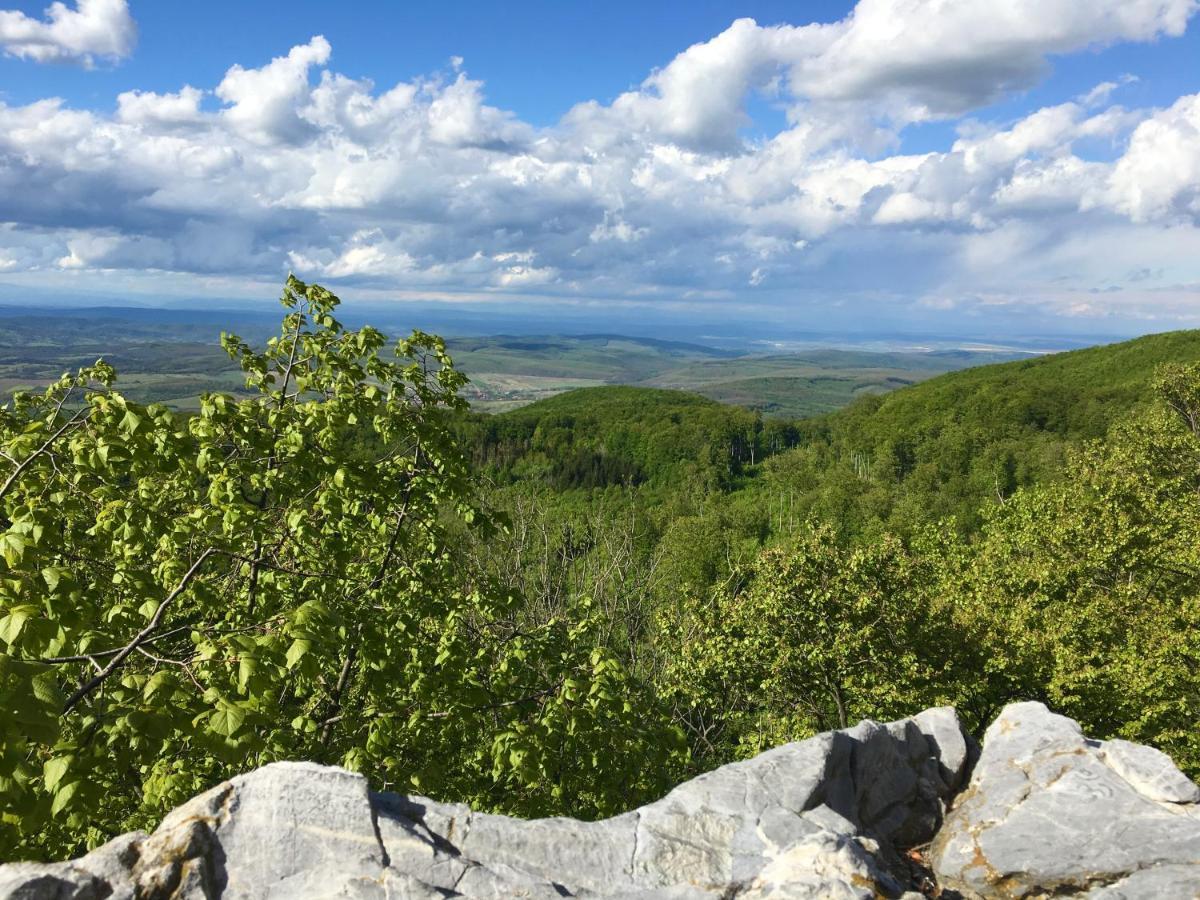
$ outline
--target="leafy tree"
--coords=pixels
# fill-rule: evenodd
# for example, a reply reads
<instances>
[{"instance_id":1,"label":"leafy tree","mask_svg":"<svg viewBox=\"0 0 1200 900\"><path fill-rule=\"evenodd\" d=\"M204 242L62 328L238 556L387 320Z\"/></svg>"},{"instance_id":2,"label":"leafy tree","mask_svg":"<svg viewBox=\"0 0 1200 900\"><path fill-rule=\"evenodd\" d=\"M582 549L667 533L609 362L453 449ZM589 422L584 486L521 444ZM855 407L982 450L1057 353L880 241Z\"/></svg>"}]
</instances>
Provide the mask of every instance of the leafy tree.
<instances>
[{"instance_id":1,"label":"leafy tree","mask_svg":"<svg viewBox=\"0 0 1200 900\"><path fill-rule=\"evenodd\" d=\"M596 634L600 618L582 597L561 616L522 628L519 598L464 568L454 537L463 527L489 533L501 525L475 500L469 464L457 446L450 416L461 412L463 376L453 368L440 339L416 332L386 357L384 336L370 327L348 332L332 317L338 299L322 287L288 279L282 332L258 352L233 335L222 338L256 396L205 395L194 417L130 402L114 389L114 371L100 362L0 411L0 525L0 793L0 856L63 855L123 828L150 823L162 810L235 772L285 757L344 764L384 784L519 812L607 812L658 788L677 743Z\"/></svg>"},{"instance_id":2,"label":"leafy tree","mask_svg":"<svg viewBox=\"0 0 1200 900\"><path fill-rule=\"evenodd\" d=\"M844 549L829 527L806 528L789 546L764 551L750 568L736 574L711 597L690 597L666 629L678 653L663 682L691 736L698 757L707 763L750 755L774 745L854 723L861 718L899 717L947 698L948 690L938 685L939 659L949 647L948 618L930 600L930 586L936 582L935 556L920 557L909 553L893 538L860 549Z\"/></svg>"},{"instance_id":3,"label":"leafy tree","mask_svg":"<svg viewBox=\"0 0 1200 900\"><path fill-rule=\"evenodd\" d=\"M1194 725L1200 714L1200 520L1200 365L1164 368L1156 384L1160 405L1115 427L1105 440L1091 443L1072 454L1064 480L1021 492L989 517L984 538L957 581L957 618L964 638L987 648L975 680L981 691L966 706L980 724L1004 701L1033 697L1081 720L1091 732L1156 743L1192 772L1200 771L1200 743Z\"/></svg>"}]
</instances>

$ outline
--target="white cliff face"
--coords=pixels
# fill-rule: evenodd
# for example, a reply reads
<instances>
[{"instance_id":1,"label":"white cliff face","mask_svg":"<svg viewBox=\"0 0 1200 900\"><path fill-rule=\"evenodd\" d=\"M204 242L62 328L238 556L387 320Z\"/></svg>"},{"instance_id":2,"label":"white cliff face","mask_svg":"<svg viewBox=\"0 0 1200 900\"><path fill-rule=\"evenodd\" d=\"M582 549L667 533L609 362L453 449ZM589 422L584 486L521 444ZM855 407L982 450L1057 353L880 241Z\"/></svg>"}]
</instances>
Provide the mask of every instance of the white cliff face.
<instances>
[{"instance_id":1,"label":"white cliff face","mask_svg":"<svg viewBox=\"0 0 1200 900\"><path fill-rule=\"evenodd\" d=\"M275 764L224 783L172 812L152 835L126 835L74 862L0 866L0 897L39 900L198 898L561 898L851 898L901 897L912 883L899 851L937 839L935 860L945 883L973 897L1021 897L1055 889L1033 868L1023 882L1013 867L1053 858L1061 868L1096 863L1104 851L1055 853L1056 828L1068 842L1077 840L1079 827L1056 823L1055 803L1078 819L1100 820L1115 793L1066 793L1055 785L1116 780L1129 803L1152 804L1131 821L1154 830L1125 844L1132 848L1085 885L1105 897L1192 896L1200 887L1200 820L1196 817L1195 788L1161 753L1122 742L1086 742L1075 724L1031 703L1008 708L993 727L969 788L947 818L947 806L963 786L975 750L951 710L943 707L886 726L871 722L784 746L685 783L657 802L602 822L561 818L524 821L416 797L372 793L362 776L305 762ZM1060 776L1041 778L1040 754L1055 754ZM981 866L975 849L997 857Z\"/></svg>"}]
</instances>

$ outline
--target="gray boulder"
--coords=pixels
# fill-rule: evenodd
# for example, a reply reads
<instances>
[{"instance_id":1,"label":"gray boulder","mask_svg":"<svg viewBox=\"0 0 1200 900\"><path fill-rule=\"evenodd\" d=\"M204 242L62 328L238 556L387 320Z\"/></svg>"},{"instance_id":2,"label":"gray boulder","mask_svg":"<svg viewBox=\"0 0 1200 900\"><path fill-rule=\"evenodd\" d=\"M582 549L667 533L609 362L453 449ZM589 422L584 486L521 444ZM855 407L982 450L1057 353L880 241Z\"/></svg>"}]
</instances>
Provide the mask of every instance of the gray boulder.
<instances>
[{"instance_id":1,"label":"gray boulder","mask_svg":"<svg viewBox=\"0 0 1200 900\"><path fill-rule=\"evenodd\" d=\"M743 899L900 897L907 876L897 851L930 840L967 772L971 750L952 709L942 707L887 726L870 722L771 750L753 759L728 765L681 785L658 802L607 820L592 823L563 818L528 821L475 812L462 805L370 791L361 775L308 763L278 763L223 783L170 813L152 835L128 834L76 861L44 865L24 863L0 867L0 898L39 900L245 898L249 900L302 900L306 898L560 898L564 896L680 900L737 896Z\"/></svg>"},{"instance_id":2,"label":"gray boulder","mask_svg":"<svg viewBox=\"0 0 1200 900\"><path fill-rule=\"evenodd\" d=\"M1200 897L1200 790L1159 750L1118 740L1104 742L1087 739L1073 720L1051 713L1040 702L1009 705L986 732L982 753L966 790L955 803L932 847L932 863L940 885L972 898L1015 898L1075 894L1108 899Z\"/></svg>"}]
</instances>

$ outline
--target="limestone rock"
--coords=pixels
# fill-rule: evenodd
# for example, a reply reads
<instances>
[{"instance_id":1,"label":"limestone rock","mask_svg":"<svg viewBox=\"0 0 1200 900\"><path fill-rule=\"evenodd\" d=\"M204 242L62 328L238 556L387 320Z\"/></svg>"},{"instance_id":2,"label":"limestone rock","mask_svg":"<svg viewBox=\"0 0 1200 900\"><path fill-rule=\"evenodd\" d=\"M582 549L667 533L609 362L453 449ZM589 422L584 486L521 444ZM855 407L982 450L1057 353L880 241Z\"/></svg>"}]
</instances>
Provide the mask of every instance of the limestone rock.
<instances>
[{"instance_id":1,"label":"limestone rock","mask_svg":"<svg viewBox=\"0 0 1200 900\"><path fill-rule=\"evenodd\" d=\"M700 776L645 807L597 823L560 818L527 821L472 811L465 805L370 791L362 776L305 762L274 764L222 784L171 812L153 833L124 835L81 859L62 863L0 865L0 899L52 900L285 900L334 897L409 900L576 897L633 900L673 900L919 897L905 891L909 874L898 851L933 840L930 857L945 893L973 898L1027 898L1068 894L1113 900L1200 896L1200 790L1161 752L1125 741L1088 741L1077 724L1033 702L1008 706L988 731L980 757L950 709L934 709L891 725L869 722L778 748Z\"/></svg>"},{"instance_id":2,"label":"limestone rock","mask_svg":"<svg viewBox=\"0 0 1200 900\"><path fill-rule=\"evenodd\" d=\"M1140 793L1153 800L1171 803L1185 803L1194 804L1200 801L1200 788L1177 769L1169 756L1154 748L1117 739L1104 742L1101 751L1105 762Z\"/></svg>"},{"instance_id":3,"label":"limestone rock","mask_svg":"<svg viewBox=\"0 0 1200 900\"><path fill-rule=\"evenodd\" d=\"M970 762L970 747L952 710L944 707L887 726L871 722L784 746L700 776L645 807L598 823L559 818L527 821L475 812L462 805L370 791L364 778L343 770L306 763L277 763L222 784L171 812L152 835L127 835L77 861L47 865L19 864L0 867L0 898L31 900L166 900L304 900L308 898L560 898L564 896L680 900L736 896L747 899L901 897L897 850L931 839Z\"/></svg>"},{"instance_id":4,"label":"limestone rock","mask_svg":"<svg viewBox=\"0 0 1200 900\"><path fill-rule=\"evenodd\" d=\"M1040 702L1009 705L986 732L982 752L967 788L957 801L934 842L932 860L940 884L971 898L1014 898L1077 893L1108 900L1200 896L1200 793L1164 753L1128 742L1088 740L1073 720L1051 713Z\"/></svg>"}]
</instances>

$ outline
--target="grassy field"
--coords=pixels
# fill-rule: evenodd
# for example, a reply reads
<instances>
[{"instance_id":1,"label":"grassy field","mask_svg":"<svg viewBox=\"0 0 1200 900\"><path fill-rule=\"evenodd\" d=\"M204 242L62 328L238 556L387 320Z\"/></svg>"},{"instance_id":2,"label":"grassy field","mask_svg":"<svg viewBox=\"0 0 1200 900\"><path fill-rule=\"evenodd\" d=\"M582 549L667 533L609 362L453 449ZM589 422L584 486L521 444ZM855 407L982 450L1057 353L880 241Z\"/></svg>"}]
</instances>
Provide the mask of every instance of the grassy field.
<instances>
[{"instance_id":1,"label":"grassy field","mask_svg":"<svg viewBox=\"0 0 1200 900\"><path fill-rule=\"evenodd\" d=\"M770 416L805 417L840 408L862 393L882 393L955 369L1012 358L1013 354L986 351L881 353L823 348L767 355L741 355L696 344L610 335L451 338L447 343L455 364L472 379L465 393L474 408L490 412L510 410L575 388L608 385L633 385L691 391L721 402L752 408ZM104 358L118 368L120 388L138 402L160 401L184 409L195 407L197 397L204 391L241 392L241 375L216 343L221 329L218 316L164 314L146 310L82 310L53 316L0 311L0 392L39 388L65 372ZM233 325L247 339L265 338L264 323L252 318Z\"/></svg>"}]
</instances>

